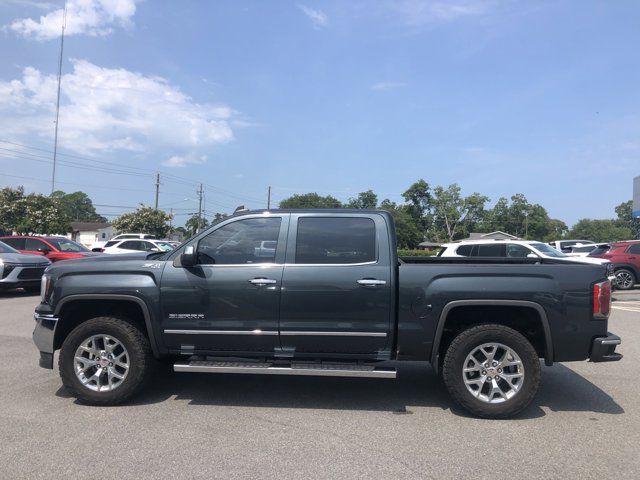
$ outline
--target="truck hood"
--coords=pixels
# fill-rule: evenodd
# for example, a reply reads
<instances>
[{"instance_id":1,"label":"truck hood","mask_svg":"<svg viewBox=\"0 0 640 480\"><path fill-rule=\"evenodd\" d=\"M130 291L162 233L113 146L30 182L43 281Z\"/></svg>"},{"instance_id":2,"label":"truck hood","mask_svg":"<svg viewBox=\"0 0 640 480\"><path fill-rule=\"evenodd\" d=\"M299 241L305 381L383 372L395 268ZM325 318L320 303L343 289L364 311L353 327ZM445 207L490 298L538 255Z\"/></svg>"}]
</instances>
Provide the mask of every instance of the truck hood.
<instances>
[{"instance_id":1,"label":"truck hood","mask_svg":"<svg viewBox=\"0 0 640 480\"><path fill-rule=\"evenodd\" d=\"M23 264L38 264L44 266L49 265L50 261L46 258L42 256L38 255L25 254L21 253L0 253L0 261L4 263Z\"/></svg>"},{"instance_id":2,"label":"truck hood","mask_svg":"<svg viewBox=\"0 0 640 480\"><path fill-rule=\"evenodd\" d=\"M85 266L97 263L120 263L127 260L145 260L149 254L148 252L136 252L136 253L113 255L108 255L96 253L92 255L88 255L84 257L65 260L55 263L58 264L67 266L72 265Z\"/></svg>"}]
</instances>

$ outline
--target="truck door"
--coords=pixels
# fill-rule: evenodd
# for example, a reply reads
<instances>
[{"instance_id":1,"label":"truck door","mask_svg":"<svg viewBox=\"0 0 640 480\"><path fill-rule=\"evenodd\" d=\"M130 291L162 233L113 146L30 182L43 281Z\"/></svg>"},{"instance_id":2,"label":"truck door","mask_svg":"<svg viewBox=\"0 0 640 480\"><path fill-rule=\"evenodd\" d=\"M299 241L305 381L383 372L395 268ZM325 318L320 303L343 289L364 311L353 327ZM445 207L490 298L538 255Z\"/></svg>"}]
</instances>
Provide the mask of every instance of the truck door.
<instances>
[{"instance_id":1,"label":"truck door","mask_svg":"<svg viewBox=\"0 0 640 480\"><path fill-rule=\"evenodd\" d=\"M261 214L229 219L197 241L197 265L188 268L178 267L170 263L166 265L161 282L162 319L164 339L170 349L189 352L191 346L194 350L224 352L273 352L279 350L278 325L281 286L288 221L288 214L276 215Z\"/></svg>"},{"instance_id":2,"label":"truck door","mask_svg":"<svg viewBox=\"0 0 640 480\"><path fill-rule=\"evenodd\" d=\"M287 245L287 254L283 277L280 318L280 338L283 350L291 352L328 354L377 353L388 349L392 312L392 275L389 238L384 217L376 214L306 214L292 214Z\"/></svg>"}]
</instances>

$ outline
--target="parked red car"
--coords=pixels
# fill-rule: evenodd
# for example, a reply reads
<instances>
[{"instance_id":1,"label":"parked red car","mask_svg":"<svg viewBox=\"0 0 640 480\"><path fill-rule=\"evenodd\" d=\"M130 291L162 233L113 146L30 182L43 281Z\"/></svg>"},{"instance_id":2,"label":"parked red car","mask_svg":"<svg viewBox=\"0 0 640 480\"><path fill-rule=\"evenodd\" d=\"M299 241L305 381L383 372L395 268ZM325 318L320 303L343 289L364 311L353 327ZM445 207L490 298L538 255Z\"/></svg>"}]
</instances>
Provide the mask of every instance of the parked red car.
<instances>
[{"instance_id":1,"label":"parked red car","mask_svg":"<svg viewBox=\"0 0 640 480\"><path fill-rule=\"evenodd\" d=\"M616 287L622 290L629 290L633 288L635 284L640 283L640 240L635 241L614 242L607 245L601 246L592 251L589 256L607 259L613 263L616 277Z\"/></svg>"},{"instance_id":2,"label":"parked red car","mask_svg":"<svg viewBox=\"0 0 640 480\"><path fill-rule=\"evenodd\" d=\"M4 242L20 252L29 254L44 255L52 262L98 255L84 246L65 237L45 236L8 236L4 237L0 237L0 241Z\"/></svg>"}]
</instances>

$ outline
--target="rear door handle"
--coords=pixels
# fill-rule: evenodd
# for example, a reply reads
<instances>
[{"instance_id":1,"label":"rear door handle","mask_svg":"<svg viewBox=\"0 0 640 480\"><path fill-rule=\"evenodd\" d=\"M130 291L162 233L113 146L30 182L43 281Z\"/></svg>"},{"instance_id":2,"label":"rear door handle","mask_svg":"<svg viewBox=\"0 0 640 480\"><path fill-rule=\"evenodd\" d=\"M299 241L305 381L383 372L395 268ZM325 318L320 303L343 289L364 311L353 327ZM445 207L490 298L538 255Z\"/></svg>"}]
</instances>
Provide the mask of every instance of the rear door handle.
<instances>
[{"instance_id":1,"label":"rear door handle","mask_svg":"<svg viewBox=\"0 0 640 480\"><path fill-rule=\"evenodd\" d=\"M250 283L256 285L263 285L276 284L278 280L267 278L254 278L249 280Z\"/></svg>"},{"instance_id":2,"label":"rear door handle","mask_svg":"<svg viewBox=\"0 0 640 480\"><path fill-rule=\"evenodd\" d=\"M365 278L363 279L357 280L357 283L364 286L373 287L381 285L386 285L387 282L384 280L382 280Z\"/></svg>"}]
</instances>

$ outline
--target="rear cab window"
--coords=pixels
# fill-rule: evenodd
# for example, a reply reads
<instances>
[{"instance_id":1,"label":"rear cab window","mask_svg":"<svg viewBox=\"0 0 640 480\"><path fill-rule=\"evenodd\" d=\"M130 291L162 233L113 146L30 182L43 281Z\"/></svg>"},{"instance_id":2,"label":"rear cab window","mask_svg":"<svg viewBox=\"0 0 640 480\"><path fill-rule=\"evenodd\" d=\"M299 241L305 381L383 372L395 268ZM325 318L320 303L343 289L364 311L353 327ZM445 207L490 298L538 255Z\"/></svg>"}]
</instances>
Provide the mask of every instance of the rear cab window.
<instances>
[{"instance_id":1,"label":"rear cab window","mask_svg":"<svg viewBox=\"0 0 640 480\"><path fill-rule=\"evenodd\" d=\"M302 217L298 219L295 249L295 264L349 264L372 263L377 261L376 244L376 224L371 218L361 217Z\"/></svg>"}]
</instances>

